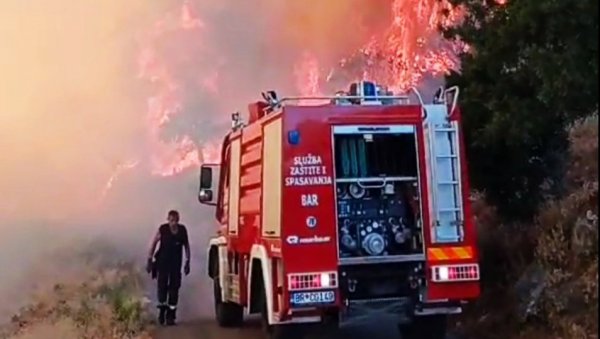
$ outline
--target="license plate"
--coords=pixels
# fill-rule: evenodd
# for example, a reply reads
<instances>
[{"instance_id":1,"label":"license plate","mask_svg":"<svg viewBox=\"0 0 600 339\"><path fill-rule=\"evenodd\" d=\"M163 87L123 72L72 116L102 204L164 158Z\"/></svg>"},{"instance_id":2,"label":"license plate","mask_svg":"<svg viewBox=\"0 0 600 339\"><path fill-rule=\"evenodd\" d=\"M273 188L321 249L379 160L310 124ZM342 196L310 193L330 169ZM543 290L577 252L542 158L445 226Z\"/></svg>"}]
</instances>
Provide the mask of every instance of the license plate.
<instances>
[{"instance_id":1,"label":"license plate","mask_svg":"<svg viewBox=\"0 0 600 339\"><path fill-rule=\"evenodd\" d=\"M326 304L330 304L335 302L335 291L320 291L318 292L293 292L290 297L290 303L294 306L304 306Z\"/></svg>"}]
</instances>

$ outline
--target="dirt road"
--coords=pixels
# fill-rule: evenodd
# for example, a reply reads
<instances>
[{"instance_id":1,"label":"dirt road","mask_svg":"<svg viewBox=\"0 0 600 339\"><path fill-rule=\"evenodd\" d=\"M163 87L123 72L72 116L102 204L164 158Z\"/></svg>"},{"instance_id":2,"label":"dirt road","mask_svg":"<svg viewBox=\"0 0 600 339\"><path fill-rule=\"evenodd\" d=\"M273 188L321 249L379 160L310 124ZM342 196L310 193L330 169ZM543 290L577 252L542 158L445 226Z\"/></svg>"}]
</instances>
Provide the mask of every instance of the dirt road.
<instances>
[{"instance_id":1,"label":"dirt road","mask_svg":"<svg viewBox=\"0 0 600 339\"><path fill-rule=\"evenodd\" d=\"M263 339L266 337L261 333L260 324L256 321L251 320L246 322L244 328L238 329L225 329L219 328L213 320L207 320L203 321L185 321L179 324L175 327L161 328L155 331L153 338L156 339ZM307 337L307 339L401 339L393 322L389 321L379 321L368 326L341 328L335 337L327 336L319 336L315 335Z\"/></svg>"}]
</instances>

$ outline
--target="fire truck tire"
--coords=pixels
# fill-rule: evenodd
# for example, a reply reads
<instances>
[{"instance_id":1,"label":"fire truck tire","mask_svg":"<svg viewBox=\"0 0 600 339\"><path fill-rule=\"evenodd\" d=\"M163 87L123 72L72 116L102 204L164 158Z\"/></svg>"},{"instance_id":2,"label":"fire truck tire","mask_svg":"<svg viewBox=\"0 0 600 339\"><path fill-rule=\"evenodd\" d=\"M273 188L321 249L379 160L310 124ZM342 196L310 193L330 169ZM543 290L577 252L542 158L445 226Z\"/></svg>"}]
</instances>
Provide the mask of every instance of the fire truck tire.
<instances>
[{"instance_id":1,"label":"fire truck tire","mask_svg":"<svg viewBox=\"0 0 600 339\"><path fill-rule=\"evenodd\" d=\"M224 327L238 327L242 326L243 322L243 307L237 304L229 302L223 302L221 298L221 289L218 278L213 279L214 293L215 313L217 322L219 326Z\"/></svg>"},{"instance_id":2,"label":"fire truck tire","mask_svg":"<svg viewBox=\"0 0 600 339\"><path fill-rule=\"evenodd\" d=\"M410 324L402 325L400 328L401 339L446 339L447 315L431 315L429 316L416 316Z\"/></svg>"}]
</instances>

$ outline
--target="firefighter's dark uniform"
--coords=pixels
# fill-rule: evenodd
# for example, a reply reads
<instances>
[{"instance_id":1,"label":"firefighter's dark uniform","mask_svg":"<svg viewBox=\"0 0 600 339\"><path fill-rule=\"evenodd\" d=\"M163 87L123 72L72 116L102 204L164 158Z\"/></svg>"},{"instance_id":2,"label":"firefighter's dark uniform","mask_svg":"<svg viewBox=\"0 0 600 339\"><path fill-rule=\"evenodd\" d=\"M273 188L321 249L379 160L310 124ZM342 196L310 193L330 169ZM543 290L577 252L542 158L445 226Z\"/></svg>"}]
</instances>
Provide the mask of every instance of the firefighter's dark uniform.
<instances>
[{"instance_id":1,"label":"firefighter's dark uniform","mask_svg":"<svg viewBox=\"0 0 600 339\"><path fill-rule=\"evenodd\" d=\"M187 230L185 226L179 224L177 232L173 233L170 229L169 224L164 224L159 227L160 237L160 246L156 256L156 268L158 307L160 312L159 317L166 320L167 323L175 323L176 314L182 275L182 254L184 246L189 246L189 242Z\"/></svg>"}]
</instances>

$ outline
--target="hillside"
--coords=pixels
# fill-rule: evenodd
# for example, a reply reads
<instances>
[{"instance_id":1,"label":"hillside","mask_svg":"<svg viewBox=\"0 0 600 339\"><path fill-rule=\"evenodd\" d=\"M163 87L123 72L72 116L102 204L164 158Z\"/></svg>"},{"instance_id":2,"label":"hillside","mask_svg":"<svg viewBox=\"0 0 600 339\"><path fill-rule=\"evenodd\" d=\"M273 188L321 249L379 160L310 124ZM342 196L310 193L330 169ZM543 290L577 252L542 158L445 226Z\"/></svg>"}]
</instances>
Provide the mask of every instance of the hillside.
<instances>
[{"instance_id":1,"label":"hillside","mask_svg":"<svg viewBox=\"0 0 600 339\"><path fill-rule=\"evenodd\" d=\"M101 243L83 245L83 249L89 245L90 250L78 250L68 247L46 256L29 272L20 288L29 290L29 302L16 313L7 324L0 326L0 338L19 339L46 339L51 338L72 339L150 338L144 330L150 323L146 308L147 301L143 293L142 276L133 264L115 258L118 250Z\"/></svg>"}]
</instances>

